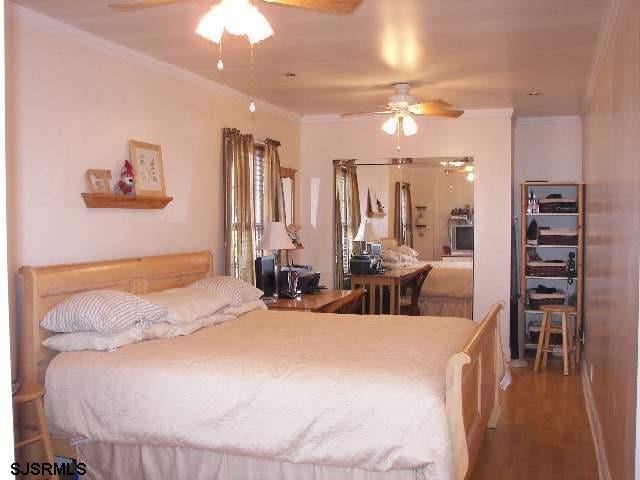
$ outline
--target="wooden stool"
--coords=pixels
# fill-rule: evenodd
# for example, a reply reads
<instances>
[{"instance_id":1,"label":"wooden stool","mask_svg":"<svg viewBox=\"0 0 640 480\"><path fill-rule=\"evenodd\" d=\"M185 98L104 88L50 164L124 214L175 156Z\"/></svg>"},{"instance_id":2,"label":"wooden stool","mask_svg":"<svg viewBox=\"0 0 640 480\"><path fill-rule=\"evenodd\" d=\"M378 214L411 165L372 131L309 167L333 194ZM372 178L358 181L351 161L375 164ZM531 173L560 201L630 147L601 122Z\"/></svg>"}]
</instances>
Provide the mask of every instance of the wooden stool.
<instances>
[{"instance_id":1,"label":"wooden stool","mask_svg":"<svg viewBox=\"0 0 640 480\"><path fill-rule=\"evenodd\" d=\"M543 317L540 330L538 345L534 368L534 372L538 372L542 359L542 363L546 368L548 353L553 353L553 347L550 343L550 338L552 333L558 333L562 335L562 344L564 375L569 375L569 357L571 357L572 365L575 369L576 363L576 359L574 345L574 341L571 324L567 314L572 313L576 313L576 307L565 305L547 305L539 307L543 313ZM552 324L552 317L554 313L561 314L561 327L554 327Z\"/></svg>"},{"instance_id":2,"label":"wooden stool","mask_svg":"<svg viewBox=\"0 0 640 480\"><path fill-rule=\"evenodd\" d=\"M37 384L23 384L13 398L13 405L27 404L33 402L35 409L37 423L37 427L22 426L22 430L27 429L37 430L38 434L30 438L16 442L15 447L16 449L38 442L42 442L43 448L47 463L54 464L54 454L47 426L43 403L43 399L45 392L44 386Z\"/></svg>"}]
</instances>

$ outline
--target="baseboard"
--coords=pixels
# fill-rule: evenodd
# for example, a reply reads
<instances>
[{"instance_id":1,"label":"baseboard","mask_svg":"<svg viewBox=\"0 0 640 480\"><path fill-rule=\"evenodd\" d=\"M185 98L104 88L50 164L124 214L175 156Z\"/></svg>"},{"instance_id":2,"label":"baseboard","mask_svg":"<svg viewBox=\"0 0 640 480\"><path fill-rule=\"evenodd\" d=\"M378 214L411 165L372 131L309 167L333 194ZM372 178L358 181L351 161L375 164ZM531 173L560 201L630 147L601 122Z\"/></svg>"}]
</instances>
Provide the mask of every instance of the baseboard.
<instances>
[{"instance_id":1,"label":"baseboard","mask_svg":"<svg viewBox=\"0 0 640 480\"><path fill-rule=\"evenodd\" d=\"M607 461L601 425L598 413L595 404L591 387L591 383L587 371L586 360L581 361L581 375L586 408L588 418L593 439L598 468L599 480L612 480Z\"/></svg>"}]
</instances>

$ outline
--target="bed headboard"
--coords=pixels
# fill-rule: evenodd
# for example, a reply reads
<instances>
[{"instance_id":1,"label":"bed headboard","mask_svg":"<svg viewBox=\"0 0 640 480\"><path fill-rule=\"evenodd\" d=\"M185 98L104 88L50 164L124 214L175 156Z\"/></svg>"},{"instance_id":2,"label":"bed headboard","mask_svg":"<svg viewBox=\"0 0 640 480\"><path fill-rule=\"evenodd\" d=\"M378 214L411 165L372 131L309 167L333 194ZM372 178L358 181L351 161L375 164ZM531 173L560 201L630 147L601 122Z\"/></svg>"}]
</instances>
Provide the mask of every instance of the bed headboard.
<instances>
[{"instance_id":1,"label":"bed headboard","mask_svg":"<svg viewBox=\"0 0 640 480\"><path fill-rule=\"evenodd\" d=\"M194 281L211 275L213 271L213 257L209 251L191 253L146 257L110 261L37 267L24 266L19 269L24 281L22 333L20 341L19 362L20 381L30 383L44 383L44 376L47 366L56 353L42 346L41 342L53 333L40 327L40 322L47 312L66 297L80 292L97 289L108 289L124 291L139 294L184 286Z\"/></svg>"}]
</instances>

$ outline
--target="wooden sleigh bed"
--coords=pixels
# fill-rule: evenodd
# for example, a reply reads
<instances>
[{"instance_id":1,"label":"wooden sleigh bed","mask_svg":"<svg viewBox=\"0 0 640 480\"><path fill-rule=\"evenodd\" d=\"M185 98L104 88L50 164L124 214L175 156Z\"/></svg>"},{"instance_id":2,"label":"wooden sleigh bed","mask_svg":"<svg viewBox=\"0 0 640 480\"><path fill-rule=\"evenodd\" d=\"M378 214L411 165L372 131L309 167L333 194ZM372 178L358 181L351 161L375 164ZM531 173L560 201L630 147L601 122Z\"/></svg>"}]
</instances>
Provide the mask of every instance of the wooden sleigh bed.
<instances>
[{"instance_id":1,"label":"wooden sleigh bed","mask_svg":"<svg viewBox=\"0 0 640 480\"><path fill-rule=\"evenodd\" d=\"M20 271L23 277L23 321L20 345L20 380L25 383L44 383L46 369L56 353L43 347L40 343L52 333L40 327L40 321L49 310L63 299L76 293L96 289L113 289L139 294L185 286L196 280L212 275L213 269L213 258L210 252L201 252L101 262L40 267L23 267ZM502 306L495 304L462 350L451 357L446 370L446 414L451 436L456 480L469 478L483 439L486 428L495 428L500 412L498 385L504 370L498 332L499 315ZM54 452L62 457L76 458L76 450L66 439L53 437ZM26 424L31 420L29 411L20 411L20 420ZM38 449L26 450L31 461L39 456ZM31 435L25 431L21 435Z\"/></svg>"}]
</instances>

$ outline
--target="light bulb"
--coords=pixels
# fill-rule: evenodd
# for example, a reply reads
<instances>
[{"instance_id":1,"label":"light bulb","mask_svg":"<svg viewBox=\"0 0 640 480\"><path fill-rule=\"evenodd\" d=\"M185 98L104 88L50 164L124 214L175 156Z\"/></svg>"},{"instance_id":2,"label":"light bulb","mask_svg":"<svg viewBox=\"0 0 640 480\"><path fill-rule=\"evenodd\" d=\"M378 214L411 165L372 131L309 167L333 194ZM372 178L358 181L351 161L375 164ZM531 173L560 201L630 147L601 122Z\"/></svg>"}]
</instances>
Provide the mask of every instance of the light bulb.
<instances>
[{"instance_id":1,"label":"light bulb","mask_svg":"<svg viewBox=\"0 0 640 480\"><path fill-rule=\"evenodd\" d=\"M469 172L466 176L466 180L470 182L473 182L475 178L475 174L473 172Z\"/></svg>"},{"instance_id":2,"label":"light bulb","mask_svg":"<svg viewBox=\"0 0 640 480\"><path fill-rule=\"evenodd\" d=\"M256 105L254 101L251 101L249 105L249 110L251 113L255 113L256 111Z\"/></svg>"},{"instance_id":3,"label":"light bulb","mask_svg":"<svg viewBox=\"0 0 640 480\"><path fill-rule=\"evenodd\" d=\"M259 42L273 35L273 30L266 18L247 0L222 0L219 4L215 5L201 20L196 30L196 33L216 43L220 43L223 32L225 29L230 33L234 35L247 35L251 44Z\"/></svg>"},{"instance_id":4,"label":"light bulb","mask_svg":"<svg viewBox=\"0 0 640 480\"><path fill-rule=\"evenodd\" d=\"M222 60L223 59L219 59L218 63L217 64L217 68L220 72L221 71L224 69L224 64Z\"/></svg>"},{"instance_id":5,"label":"light bulb","mask_svg":"<svg viewBox=\"0 0 640 480\"><path fill-rule=\"evenodd\" d=\"M384 132L390 135L394 135L396 131L397 127L397 120L395 116L392 116L383 123L382 129Z\"/></svg>"},{"instance_id":6,"label":"light bulb","mask_svg":"<svg viewBox=\"0 0 640 480\"><path fill-rule=\"evenodd\" d=\"M410 115L406 115L403 119L403 134L406 136L411 136L416 134L418 130L417 124L416 123L414 119Z\"/></svg>"}]
</instances>

